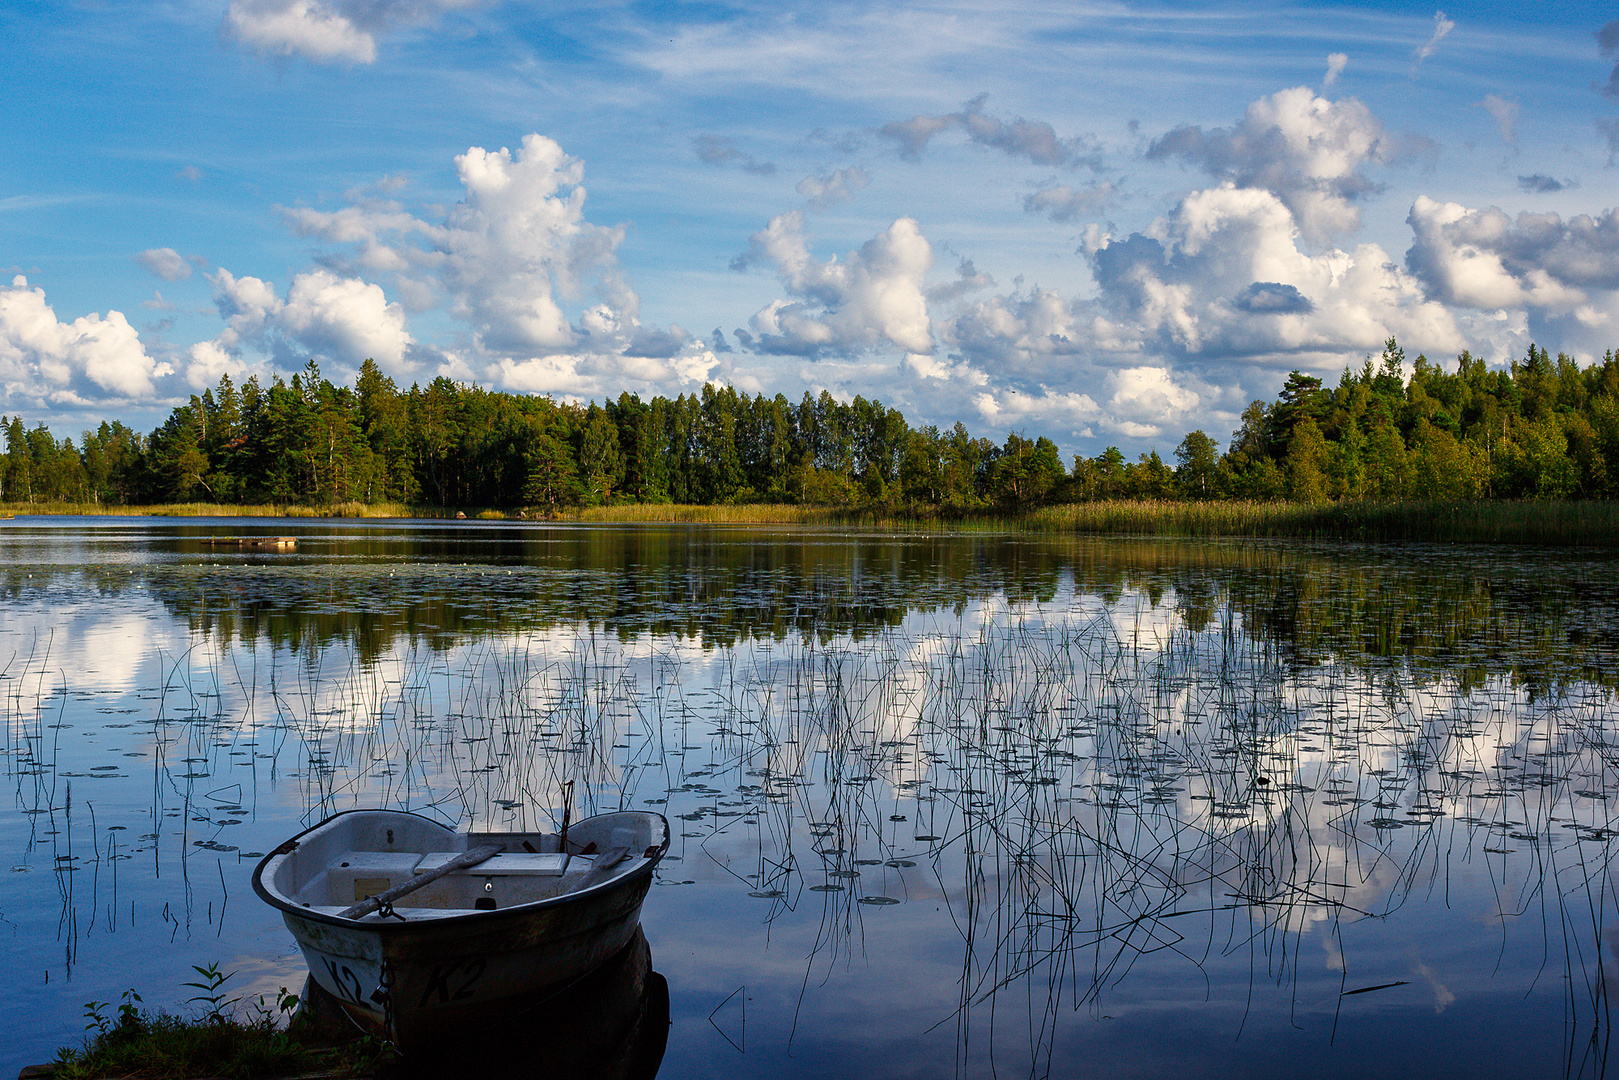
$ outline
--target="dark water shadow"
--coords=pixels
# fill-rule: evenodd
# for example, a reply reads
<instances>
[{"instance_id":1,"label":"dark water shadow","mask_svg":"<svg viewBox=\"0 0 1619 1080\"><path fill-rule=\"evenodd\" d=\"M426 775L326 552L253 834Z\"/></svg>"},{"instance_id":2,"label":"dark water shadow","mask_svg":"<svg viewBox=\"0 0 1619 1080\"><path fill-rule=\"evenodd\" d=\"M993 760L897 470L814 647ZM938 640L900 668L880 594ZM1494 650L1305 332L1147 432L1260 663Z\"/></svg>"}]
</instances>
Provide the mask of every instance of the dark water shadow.
<instances>
[{"instance_id":1,"label":"dark water shadow","mask_svg":"<svg viewBox=\"0 0 1619 1080\"><path fill-rule=\"evenodd\" d=\"M657 1075L665 1053L670 1025L670 1000L667 980L652 968L650 947L639 929L629 945L592 972L561 989L549 989L524 999L503 1002L488 1025L469 1024L454 1036L429 1044L403 1047L398 1057L385 1062L377 1075L394 1080L476 1075L481 1080L575 1080L650 1080ZM312 979L305 988L321 996ZM318 1013L323 1003L311 1002Z\"/></svg>"}]
</instances>

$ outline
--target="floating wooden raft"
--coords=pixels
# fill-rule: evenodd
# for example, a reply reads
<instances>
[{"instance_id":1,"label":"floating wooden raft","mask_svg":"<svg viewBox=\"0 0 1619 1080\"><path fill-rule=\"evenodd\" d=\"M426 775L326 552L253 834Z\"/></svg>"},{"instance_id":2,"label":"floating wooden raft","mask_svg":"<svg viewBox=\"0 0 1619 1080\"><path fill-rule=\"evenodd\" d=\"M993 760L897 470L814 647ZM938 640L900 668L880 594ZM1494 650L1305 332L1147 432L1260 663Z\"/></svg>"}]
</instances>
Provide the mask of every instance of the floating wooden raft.
<instances>
[{"instance_id":1,"label":"floating wooden raft","mask_svg":"<svg viewBox=\"0 0 1619 1080\"><path fill-rule=\"evenodd\" d=\"M262 549L285 549L297 546L297 538L293 536L276 536L272 537L207 537L202 539L202 543L206 545Z\"/></svg>"}]
</instances>

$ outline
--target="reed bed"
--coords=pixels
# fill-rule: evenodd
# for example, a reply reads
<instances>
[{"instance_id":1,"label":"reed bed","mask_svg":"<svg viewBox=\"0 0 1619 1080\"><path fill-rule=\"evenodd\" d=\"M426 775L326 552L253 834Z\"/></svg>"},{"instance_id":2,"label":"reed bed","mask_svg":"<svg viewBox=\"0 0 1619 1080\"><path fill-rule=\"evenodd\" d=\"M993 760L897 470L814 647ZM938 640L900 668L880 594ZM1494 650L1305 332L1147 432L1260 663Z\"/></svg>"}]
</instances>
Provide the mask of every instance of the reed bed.
<instances>
[{"instance_id":1,"label":"reed bed","mask_svg":"<svg viewBox=\"0 0 1619 1080\"><path fill-rule=\"evenodd\" d=\"M851 648L813 648L763 666L764 682L739 679L719 730L745 774L765 777L756 802L774 825L760 860L761 896L778 906L769 917L789 919L810 888L831 891L842 911L824 922L805 981L824 979L865 945L852 940L853 904L900 902L906 874L896 873L885 891L841 889L867 866L901 868L925 862L942 884L963 943L957 1012L963 1074L972 1074L968 1033L994 1029L997 1015L1043 1002L1032 1021L1036 1075L1048 1070L1064 1014L1079 1007L1100 1017L1134 968L1172 953L1195 984L1251 952L1256 976L1297 998L1323 993L1320 976L1299 967L1307 933L1344 950L1341 920L1383 919L1445 887L1453 857L1468 862L1528 846L1539 866L1500 867L1493 907L1509 911L1527 895L1557 896L1558 911L1545 913L1547 932L1562 935L1569 955L1600 952L1604 910L1616 888L1608 857L1614 714L1607 694L1530 701L1504 682L1472 694L1447 681L1394 689L1372 674L1327 664L1302 679L1279 654L1225 626L1203 635L1122 633L1112 617L1028 624L1015 617L972 633L948 632L931 648L894 634ZM1593 1041L1572 1047L1576 1075L1606 1068L1607 1006L1601 969L1572 960L1568 1022Z\"/></svg>"},{"instance_id":2,"label":"reed bed","mask_svg":"<svg viewBox=\"0 0 1619 1080\"><path fill-rule=\"evenodd\" d=\"M1165 501L1143 500L1061 504L1018 515L953 510L936 507L820 507L789 505L698 506L670 504L623 505L582 510L575 520L599 523L643 523L750 524L865 527L896 531L1035 532L1095 535L1209 538L1290 538L1384 542L1495 543L1559 546L1619 546L1619 501L1504 501L1452 502L1413 500L1390 503L1363 501L1317 504L1239 501Z\"/></svg>"},{"instance_id":3,"label":"reed bed","mask_svg":"<svg viewBox=\"0 0 1619 1080\"><path fill-rule=\"evenodd\" d=\"M1491 543L1523 545L1619 547L1619 501L1356 501L1314 504L1279 502L1138 500L1054 505L1017 515L933 507L864 506L628 504L546 513L503 508L458 509L414 504L349 502L320 506L288 505L233 505L198 503L128 506L76 503L0 504L0 515L441 519L461 515L472 520L579 522L597 524L697 524L871 528L889 531L1004 532L1205 538L1287 538L1381 542Z\"/></svg>"},{"instance_id":4,"label":"reed bed","mask_svg":"<svg viewBox=\"0 0 1619 1080\"><path fill-rule=\"evenodd\" d=\"M1361 501L1315 504L1268 502L1102 502L1056 506L1036 511L1021 522L1023 528L1037 531L1201 537L1285 537L1352 540L1502 543L1565 546L1619 546L1619 501L1499 501L1457 502L1410 500L1391 503Z\"/></svg>"},{"instance_id":5,"label":"reed bed","mask_svg":"<svg viewBox=\"0 0 1619 1080\"><path fill-rule=\"evenodd\" d=\"M586 508L577 513L576 520L594 523L637 524L796 525L835 525L860 521L862 513L842 508L809 506L793 504L745 504L701 505L669 504L631 504Z\"/></svg>"},{"instance_id":6,"label":"reed bed","mask_svg":"<svg viewBox=\"0 0 1619 1080\"><path fill-rule=\"evenodd\" d=\"M1379 989L1357 963L1367 935L1430 903L1454 907L1453 923L1496 918L1469 976L1536 979L1541 964L1560 965L1569 1076L1605 1071L1609 1023L1602 958L1619 887L1612 858L1619 828L1609 797L1619 784L1619 717L1611 691L1582 682L1536 688L1506 668L1467 679L1415 659L1309 658L1256 634L1227 601L1195 629L1142 591L1108 596L1065 594L1040 603L986 597L859 635L802 631L712 650L648 633L622 636L587 624L405 647L368 660L341 646L251 650L206 637L166 665L147 718L152 795L150 852L177 827L187 929L205 888L184 875L186 856L254 857L228 842L262 786L293 785L309 821L355 805L395 805L455 823L522 829L555 828L571 785L576 813L645 806L666 813L677 836L659 886L698 886L728 927L766 923L804 967L797 1008L856 968L880 963L885 936L908 922L928 930L909 939L950 958L955 984L930 996L937 1030L954 1033L959 1074L1050 1073L1076 1012L1099 1019L1158 995L1190 1009L1274 1010L1306 1026L1336 1020L1351 994ZM113 834L85 833L55 747L69 698L44 647L3 671L7 769L59 865ZM108 910L98 876L61 875L64 940L77 947L79 911ZM1499 633L1532 643L1538 627L1500 621Z\"/></svg>"}]
</instances>

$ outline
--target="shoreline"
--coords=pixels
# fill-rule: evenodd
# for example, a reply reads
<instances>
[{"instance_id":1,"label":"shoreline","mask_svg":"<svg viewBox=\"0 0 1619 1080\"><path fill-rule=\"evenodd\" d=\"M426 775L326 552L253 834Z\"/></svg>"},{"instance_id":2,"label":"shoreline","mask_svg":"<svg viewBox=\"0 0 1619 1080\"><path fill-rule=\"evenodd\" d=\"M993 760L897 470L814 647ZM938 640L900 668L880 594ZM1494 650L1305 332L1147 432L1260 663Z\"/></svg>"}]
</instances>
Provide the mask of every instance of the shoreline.
<instances>
[{"instance_id":1,"label":"shoreline","mask_svg":"<svg viewBox=\"0 0 1619 1080\"><path fill-rule=\"evenodd\" d=\"M345 503L328 506L228 505L197 503L121 506L57 503L0 505L0 521L44 516L355 520L410 520L533 523L787 525L979 532L1206 538L1261 538L1334 539L1379 542L1460 542L1619 548L1619 500L1505 501L1406 500L1398 502L1287 503L1259 502L1104 501L1054 505L1015 515L934 507L644 504L583 508L553 513L516 509Z\"/></svg>"}]
</instances>

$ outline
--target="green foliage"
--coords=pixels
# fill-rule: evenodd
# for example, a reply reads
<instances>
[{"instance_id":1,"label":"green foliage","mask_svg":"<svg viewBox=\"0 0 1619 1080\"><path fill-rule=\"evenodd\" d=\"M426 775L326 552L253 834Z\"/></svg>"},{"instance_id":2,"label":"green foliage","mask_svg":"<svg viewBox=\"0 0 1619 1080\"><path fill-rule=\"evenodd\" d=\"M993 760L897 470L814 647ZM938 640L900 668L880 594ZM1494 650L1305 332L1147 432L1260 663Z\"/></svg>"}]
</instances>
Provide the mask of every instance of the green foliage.
<instances>
[{"instance_id":1,"label":"green foliage","mask_svg":"<svg viewBox=\"0 0 1619 1080\"><path fill-rule=\"evenodd\" d=\"M139 1006L143 999L133 988L123 991L117 1011L117 1020L113 1021L105 1015L105 1010L111 1006L108 1002L93 1001L85 1003L84 1014L86 1019L85 1030L94 1030L101 1036L117 1033L119 1037L125 1037L142 1026L144 1022Z\"/></svg>"},{"instance_id":2,"label":"green foliage","mask_svg":"<svg viewBox=\"0 0 1619 1080\"><path fill-rule=\"evenodd\" d=\"M1051 501L1051 496L1066 477L1057 446L1044 436L1034 442L1019 433L1012 433L998 454L989 462L987 479L990 490L1002 506L1015 512L1022 512Z\"/></svg>"},{"instance_id":3,"label":"green foliage","mask_svg":"<svg viewBox=\"0 0 1619 1080\"><path fill-rule=\"evenodd\" d=\"M1017 432L998 446L964 428L912 430L898 411L859 396L845 404L824 391L793 402L706 384L698 394L581 404L483 390L441 377L402 391L368 359L351 388L335 386L312 361L289 381L221 383L181 405L147 438L114 422L83 434L78 446L22 419L0 417L0 501L18 505L130 506L143 503L271 504L282 512L327 513L341 507L407 502L420 510L558 514L622 504L730 505L759 503L872 509L933 508L941 514L1026 513L1062 501L1187 500L1395 502L1406 499L1586 499L1619 497L1619 360L1612 352L1587 369L1535 345L1503 371L1463 352L1451 372L1389 339L1378 357L1343 372L1335 389L1296 369L1285 377L1275 401L1250 403L1224 455L1204 431L1191 432L1175 449L1173 469L1152 450L1131 463L1117 447L1074 459L1069 472L1050 439Z\"/></svg>"},{"instance_id":4,"label":"green foliage","mask_svg":"<svg viewBox=\"0 0 1619 1080\"><path fill-rule=\"evenodd\" d=\"M1314 418L1306 415L1301 417L1292 429L1285 467L1288 495L1294 502L1313 503L1325 501L1327 491L1327 444Z\"/></svg>"},{"instance_id":5,"label":"green foliage","mask_svg":"<svg viewBox=\"0 0 1619 1080\"><path fill-rule=\"evenodd\" d=\"M1219 455L1214 441L1203 431L1197 430L1189 433L1176 450L1175 485L1182 497L1193 499L1209 499L1215 495L1219 478Z\"/></svg>"},{"instance_id":6,"label":"green foliage","mask_svg":"<svg viewBox=\"0 0 1619 1080\"><path fill-rule=\"evenodd\" d=\"M134 989L124 991L114 1017L107 1014L111 1003L95 1001L85 1003L86 1030L92 1033L82 1048L61 1048L54 1064L57 1080L95 1080L99 1078L144 1076L161 1077L214 1076L249 1080L320 1070L328 1076L369 1076L377 1051L363 1046L328 1047L313 1039L305 1022L297 1014L300 998L282 987L271 1006L258 997L246 1019L233 1015L238 999L227 996L223 988L231 976L212 964L193 967L200 979L183 984L201 991L188 1002L206 1007L200 1018L192 1019L141 1009L142 998Z\"/></svg>"},{"instance_id":7,"label":"green foliage","mask_svg":"<svg viewBox=\"0 0 1619 1080\"><path fill-rule=\"evenodd\" d=\"M221 973L217 962L204 967L192 965L202 981L188 981L181 985L200 990L199 994L187 999L187 1004L201 1003L208 1006L207 1019L214 1022L223 1022L227 1012L239 1002L239 998L228 997L223 989L224 985L235 973Z\"/></svg>"},{"instance_id":8,"label":"green foliage","mask_svg":"<svg viewBox=\"0 0 1619 1080\"><path fill-rule=\"evenodd\" d=\"M531 433L524 450L524 461L526 466L523 503L542 506L552 513L561 506L578 501L581 490L575 461L566 444L548 429L540 428Z\"/></svg>"}]
</instances>

